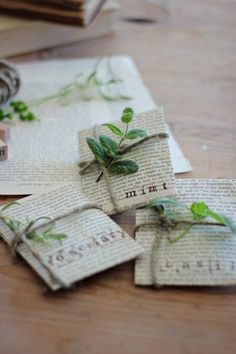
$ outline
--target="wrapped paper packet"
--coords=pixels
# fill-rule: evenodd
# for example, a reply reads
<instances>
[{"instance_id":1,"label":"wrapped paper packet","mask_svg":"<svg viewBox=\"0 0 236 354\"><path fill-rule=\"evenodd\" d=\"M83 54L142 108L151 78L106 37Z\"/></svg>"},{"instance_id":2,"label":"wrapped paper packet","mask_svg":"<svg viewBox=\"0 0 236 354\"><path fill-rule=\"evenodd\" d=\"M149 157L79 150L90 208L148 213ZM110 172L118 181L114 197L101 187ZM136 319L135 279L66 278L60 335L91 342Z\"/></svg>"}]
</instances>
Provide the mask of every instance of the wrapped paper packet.
<instances>
[{"instance_id":1,"label":"wrapped paper packet","mask_svg":"<svg viewBox=\"0 0 236 354\"><path fill-rule=\"evenodd\" d=\"M174 230L160 234L158 229L154 225L142 227L136 232L136 240L144 247L145 251L137 260L135 266L135 284L140 285L192 285L196 286L219 285L225 285L236 284L236 235L232 234L226 227L210 226L194 226L185 237L174 243L168 242L168 237L173 238L180 234L181 230ZM184 179L176 181L177 188L180 200L187 204L190 204L195 201L205 201L209 207L217 212L230 216L234 220L236 220L236 180L205 180ZM148 209L139 209L136 215L136 225L155 221L157 218L155 211Z\"/></svg>"},{"instance_id":2,"label":"wrapped paper packet","mask_svg":"<svg viewBox=\"0 0 236 354\"><path fill-rule=\"evenodd\" d=\"M40 217L49 217L55 220L55 230L59 233L68 235L61 243L55 240L51 240L47 243L40 243L33 240L27 239L27 243L22 242L18 245L17 250L21 255L47 284L52 290L56 290L62 287L70 287L73 283L97 273L134 258L142 253L142 247L127 234L102 211L93 206L86 197L84 197L76 187L72 185L68 185L40 195L24 198L19 201L20 205L14 205L2 213L23 223L24 225ZM5 241L10 245L16 234L0 219L0 232ZM40 221L38 231L45 229L45 218ZM82 208L84 211L77 211Z\"/></svg>"},{"instance_id":3,"label":"wrapped paper packet","mask_svg":"<svg viewBox=\"0 0 236 354\"><path fill-rule=\"evenodd\" d=\"M156 198L175 194L175 181L168 144L168 138L157 138L139 145L124 155L124 159L129 159L135 161L139 167L139 171L133 174L127 175L115 175L109 174L109 183L104 177L98 182L96 182L97 178L101 172L101 167L97 164L93 164L81 177L81 184L83 193L97 203L101 204L104 211L108 214L119 212L145 204L148 200ZM135 128L146 129L149 135L162 133L166 133L166 126L162 109L155 109L137 115L130 124L130 129ZM90 129L79 132L79 144L80 162L92 160L93 156L86 142L86 137L91 137L95 135L94 129ZM104 126L97 126L97 135L105 134L115 139L111 132ZM120 121L115 124L123 130L124 126ZM129 145L134 142L130 140Z\"/></svg>"}]
</instances>

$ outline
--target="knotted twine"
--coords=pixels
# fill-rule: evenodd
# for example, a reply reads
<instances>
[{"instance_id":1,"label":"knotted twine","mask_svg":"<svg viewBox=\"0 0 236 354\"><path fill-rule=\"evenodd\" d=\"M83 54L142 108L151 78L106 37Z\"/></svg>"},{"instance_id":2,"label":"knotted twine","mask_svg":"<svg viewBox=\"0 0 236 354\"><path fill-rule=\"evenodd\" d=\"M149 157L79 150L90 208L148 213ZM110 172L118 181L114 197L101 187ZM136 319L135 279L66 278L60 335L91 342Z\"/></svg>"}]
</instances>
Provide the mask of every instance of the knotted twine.
<instances>
[{"instance_id":1,"label":"knotted twine","mask_svg":"<svg viewBox=\"0 0 236 354\"><path fill-rule=\"evenodd\" d=\"M95 159L94 159L90 161L83 161L79 163L80 171L80 175L82 175L86 172L88 168L92 166L93 164L98 163L101 170L105 178L108 191L110 199L112 203L115 213L119 213L124 210L123 209L119 207L115 194L113 190L110 176L105 166ZM136 147L141 145L152 140L158 139L164 139L169 137L170 136L166 133L161 133L157 134L153 134L145 137L134 143L120 149L119 154L123 155L129 152ZM98 131L99 125L95 124L93 130L93 134L97 141L99 137Z\"/></svg>"},{"instance_id":2,"label":"knotted twine","mask_svg":"<svg viewBox=\"0 0 236 354\"><path fill-rule=\"evenodd\" d=\"M19 90L21 83L19 74L17 70L14 65L5 60L0 60L0 106L5 103L10 99L14 97Z\"/></svg>"},{"instance_id":3,"label":"knotted twine","mask_svg":"<svg viewBox=\"0 0 236 354\"><path fill-rule=\"evenodd\" d=\"M50 275L52 279L56 280L60 285L61 287L65 288L69 288L73 285L68 282L61 279L53 269L47 263L41 255L34 250L32 246L31 242L29 242L30 238L30 234L31 234L39 229L55 223L57 221L67 217L76 213L81 213L87 210L96 209L101 210L101 207L96 204L88 203L83 205L75 208L69 211L54 217L46 222L42 223L37 226L34 226L37 221L32 221L22 230L14 232L14 236L10 246L11 251L13 255L15 255L19 244L26 244L30 250L32 254L42 265L46 269ZM1 220L7 225L3 218Z\"/></svg>"},{"instance_id":4,"label":"knotted twine","mask_svg":"<svg viewBox=\"0 0 236 354\"><path fill-rule=\"evenodd\" d=\"M156 234L153 242L151 247L150 258L150 273L151 281L154 287L159 288L160 286L158 282L157 276L157 272L158 250L164 235L164 232L168 233L172 230L174 230L177 226L182 225L188 225L195 226L193 225L217 226L221 226L225 227L226 225L219 223L203 221L198 221L178 220L172 219L162 214L158 216L158 220L154 222L145 222L137 225L134 230L133 235L134 233L134 237L138 231L142 228L151 226L156 227Z\"/></svg>"}]
</instances>

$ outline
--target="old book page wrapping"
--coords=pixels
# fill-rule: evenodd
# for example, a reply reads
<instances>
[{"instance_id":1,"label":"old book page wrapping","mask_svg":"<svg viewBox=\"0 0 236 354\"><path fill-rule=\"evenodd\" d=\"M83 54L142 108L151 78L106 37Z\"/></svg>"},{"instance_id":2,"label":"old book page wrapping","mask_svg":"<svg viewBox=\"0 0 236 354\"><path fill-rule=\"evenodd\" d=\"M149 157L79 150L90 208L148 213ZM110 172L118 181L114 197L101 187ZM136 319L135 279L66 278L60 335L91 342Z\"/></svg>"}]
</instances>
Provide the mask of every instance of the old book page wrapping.
<instances>
[{"instance_id":1,"label":"old book page wrapping","mask_svg":"<svg viewBox=\"0 0 236 354\"><path fill-rule=\"evenodd\" d=\"M124 155L122 159L127 159L135 161L139 167L138 172L130 175L115 175L109 174L110 182L110 189L115 198L117 209L113 204L110 196L108 183L103 176L99 182L95 182L102 170L97 163L93 165L81 177L82 192L97 203L102 205L103 210L108 214L110 214L145 204L148 200L163 196L168 196L175 193L175 180L172 167L168 143L168 138L156 138L136 147L132 150ZM154 110L142 113L136 116L130 124L129 129L137 128L144 129L151 135L157 133L166 133L166 128L162 109L154 109ZM94 158L86 142L86 137L94 136L94 129L79 132L79 148L81 161L89 161ZM105 134L118 141L114 135L104 126L97 127L98 135ZM124 128L124 124L119 121L115 123L122 131ZM127 146L135 142L132 140L128 140Z\"/></svg>"},{"instance_id":2,"label":"old book page wrapping","mask_svg":"<svg viewBox=\"0 0 236 354\"><path fill-rule=\"evenodd\" d=\"M204 226L195 226L183 239L171 245L167 239L167 234L163 233L156 255L156 261L155 274L157 285L225 285L236 284L236 235L231 234L226 227ZM210 180L178 179L176 182L180 199L185 203L190 204L194 201L205 201L213 210L229 216L236 221L236 180ZM136 234L136 240L144 247L145 251L143 255L137 259L135 266L135 284L142 285L151 285L153 282L151 268L151 252L153 243L157 233L157 229L152 226L141 228ZM156 217L155 211L147 210L137 210L136 223L137 225L147 221L154 221ZM176 237L180 231L170 233L171 238Z\"/></svg>"},{"instance_id":3,"label":"old book page wrapping","mask_svg":"<svg viewBox=\"0 0 236 354\"><path fill-rule=\"evenodd\" d=\"M58 290L63 282L69 286L75 282L134 258L142 253L142 247L126 233L114 222L100 210L96 209L89 209L82 212L76 212L56 221L55 226L55 230L68 236L61 243L57 241L51 241L47 244L30 240L30 247L24 243L20 243L17 250L31 266L36 271L52 290ZM68 185L65 187L60 187L47 193L41 195L24 198L19 201L20 205L13 206L4 212L7 216L12 217L26 224L30 221L42 216L47 216L53 219L59 215L63 215L68 213L76 208L88 203L88 199L82 195L78 189L72 185ZM14 233L0 220L0 232L5 241L9 244L13 238ZM40 257L41 263L35 256L35 252ZM46 268L49 267L50 271Z\"/></svg>"},{"instance_id":4,"label":"old book page wrapping","mask_svg":"<svg viewBox=\"0 0 236 354\"><path fill-rule=\"evenodd\" d=\"M21 195L39 193L63 184L73 183L77 185L79 176L78 161L78 140L77 136L78 130L91 129L94 125L118 119L122 110L127 106L131 106L138 113L155 108L155 104L143 83L132 60L128 57L113 57L111 63L116 75L125 80L125 83L118 88L134 98L130 101L108 102L96 96L92 101L83 101L78 97L72 97L70 105L62 106L56 100L35 108L32 110L40 116L40 122L30 123L16 121L12 127L9 143L9 156L7 161L1 162L0 175L0 195ZM79 60L55 60L18 65L23 83L20 93L16 99L22 99L27 101L53 94L63 86L73 81L77 73L90 73L97 59L83 59ZM191 166L178 148L172 136L170 136L169 143L175 172L184 172L190 170Z\"/></svg>"}]
</instances>

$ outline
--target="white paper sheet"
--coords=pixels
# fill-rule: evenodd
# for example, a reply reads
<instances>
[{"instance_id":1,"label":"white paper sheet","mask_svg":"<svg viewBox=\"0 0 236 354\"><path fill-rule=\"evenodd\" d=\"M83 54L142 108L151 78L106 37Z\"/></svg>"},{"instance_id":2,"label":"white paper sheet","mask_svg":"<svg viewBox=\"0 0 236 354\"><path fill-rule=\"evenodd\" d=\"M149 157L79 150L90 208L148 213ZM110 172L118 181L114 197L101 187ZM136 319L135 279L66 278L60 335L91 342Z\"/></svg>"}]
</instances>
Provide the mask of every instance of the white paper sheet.
<instances>
[{"instance_id":1,"label":"white paper sheet","mask_svg":"<svg viewBox=\"0 0 236 354\"><path fill-rule=\"evenodd\" d=\"M125 80L125 90L134 97L131 101L108 102L98 97L90 101L75 100L68 106L62 106L56 101L45 104L34 110L40 117L41 121L32 123L20 122L15 122L11 128L11 136L9 142L9 157L7 161L1 162L0 169L0 195L19 195L39 193L57 186L69 183L78 183L78 159L79 161L77 138L78 130L85 129L97 124L119 119L121 110L130 105L138 113L154 108L155 104L143 83L132 60L128 57L113 57L112 65L117 75ZM78 73L89 73L97 59L83 59L79 60L57 60L18 65L22 77L23 85L17 99L27 100L53 94L64 85L71 82ZM172 136L169 140L174 169L175 173L190 171L191 167L174 140Z\"/></svg>"}]
</instances>

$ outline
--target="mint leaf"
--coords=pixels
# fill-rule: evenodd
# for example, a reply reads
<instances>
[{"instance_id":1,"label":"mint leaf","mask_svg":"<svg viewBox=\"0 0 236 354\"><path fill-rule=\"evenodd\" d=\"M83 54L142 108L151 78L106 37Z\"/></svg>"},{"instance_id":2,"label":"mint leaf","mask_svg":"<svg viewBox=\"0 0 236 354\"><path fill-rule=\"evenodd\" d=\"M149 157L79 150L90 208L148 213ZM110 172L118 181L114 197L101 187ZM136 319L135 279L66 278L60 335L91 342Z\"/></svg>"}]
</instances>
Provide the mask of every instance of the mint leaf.
<instances>
[{"instance_id":1,"label":"mint leaf","mask_svg":"<svg viewBox=\"0 0 236 354\"><path fill-rule=\"evenodd\" d=\"M127 124L131 122L133 118L134 114L134 112L132 108L126 107L128 108L126 108L123 110L121 118L122 122Z\"/></svg>"},{"instance_id":2,"label":"mint leaf","mask_svg":"<svg viewBox=\"0 0 236 354\"><path fill-rule=\"evenodd\" d=\"M7 225L11 230L16 232L19 231L20 227L21 229L22 224L21 222L15 219L8 219L10 220L5 219L5 221Z\"/></svg>"},{"instance_id":3,"label":"mint leaf","mask_svg":"<svg viewBox=\"0 0 236 354\"><path fill-rule=\"evenodd\" d=\"M119 100L119 97L116 95L114 95L110 94L108 90L105 90L105 88L101 86L99 86L98 89L99 92L102 97L103 98L108 101L115 101Z\"/></svg>"},{"instance_id":4,"label":"mint leaf","mask_svg":"<svg viewBox=\"0 0 236 354\"><path fill-rule=\"evenodd\" d=\"M219 214L211 210L208 210L208 216L212 218L218 222L224 224L224 220L222 216Z\"/></svg>"},{"instance_id":5,"label":"mint leaf","mask_svg":"<svg viewBox=\"0 0 236 354\"><path fill-rule=\"evenodd\" d=\"M133 98L133 97L127 94L125 94L121 92L119 92L119 97L124 100L132 100Z\"/></svg>"},{"instance_id":6,"label":"mint leaf","mask_svg":"<svg viewBox=\"0 0 236 354\"><path fill-rule=\"evenodd\" d=\"M118 144L114 140L107 136L103 135L102 134L99 138L100 143L102 147L105 151L107 155L111 157L115 157L116 153L116 151Z\"/></svg>"},{"instance_id":7,"label":"mint leaf","mask_svg":"<svg viewBox=\"0 0 236 354\"><path fill-rule=\"evenodd\" d=\"M114 134L121 137L123 136L123 132L117 127L113 124L109 123L105 124L102 125L105 126L111 130Z\"/></svg>"},{"instance_id":8,"label":"mint leaf","mask_svg":"<svg viewBox=\"0 0 236 354\"><path fill-rule=\"evenodd\" d=\"M129 131L126 136L127 139L133 139L142 138L147 136L147 132L145 130L141 129L133 129Z\"/></svg>"},{"instance_id":9,"label":"mint leaf","mask_svg":"<svg viewBox=\"0 0 236 354\"><path fill-rule=\"evenodd\" d=\"M118 161L113 163L109 166L109 170L111 173L120 174L132 174L137 172L139 168L138 169L138 165L133 161L129 160L125 160L121 161Z\"/></svg>"},{"instance_id":10,"label":"mint leaf","mask_svg":"<svg viewBox=\"0 0 236 354\"><path fill-rule=\"evenodd\" d=\"M127 107L123 110L122 115L124 114L131 113L129 114L134 114L134 112L132 108L128 107Z\"/></svg>"},{"instance_id":11,"label":"mint leaf","mask_svg":"<svg viewBox=\"0 0 236 354\"><path fill-rule=\"evenodd\" d=\"M235 234L236 232L236 226L231 218L223 214L217 214L214 212L210 211L209 216L210 216L216 220L220 223L221 223L228 227L231 231L231 232Z\"/></svg>"},{"instance_id":12,"label":"mint leaf","mask_svg":"<svg viewBox=\"0 0 236 354\"><path fill-rule=\"evenodd\" d=\"M107 161L106 155L104 150L100 144L93 138L86 138L86 141L96 160L105 165Z\"/></svg>"},{"instance_id":13,"label":"mint leaf","mask_svg":"<svg viewBox=\"0 0 236 354\"><path fill-rule=\"evenodd\" d=\"M43 232L43 234L44 238L49 239L59 240L59 241L63 239L67 238L67 235L62 233L58 233L54 230L51 228Z\"/></svg>"},{"instance_id":14,"label":"mint leaf","mask_svg":"<svg viewBox=\"0 0 236 354\"><path fill-rule=\"evenodd\" d=\"M206 203L204 202L195 202L190 206L190 210L192 214L194 219L203 219L207 217L209 213L209 209Z\"/></svg>"}]
</instances>

